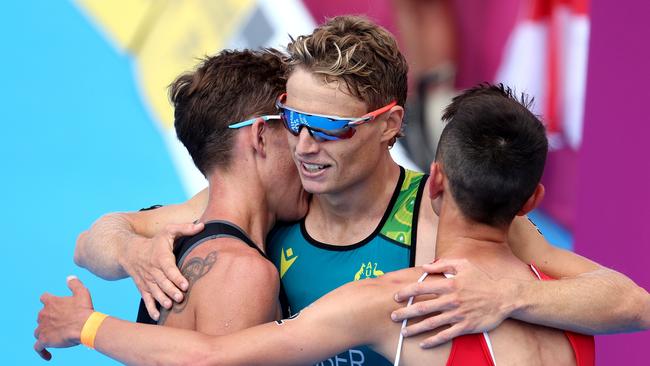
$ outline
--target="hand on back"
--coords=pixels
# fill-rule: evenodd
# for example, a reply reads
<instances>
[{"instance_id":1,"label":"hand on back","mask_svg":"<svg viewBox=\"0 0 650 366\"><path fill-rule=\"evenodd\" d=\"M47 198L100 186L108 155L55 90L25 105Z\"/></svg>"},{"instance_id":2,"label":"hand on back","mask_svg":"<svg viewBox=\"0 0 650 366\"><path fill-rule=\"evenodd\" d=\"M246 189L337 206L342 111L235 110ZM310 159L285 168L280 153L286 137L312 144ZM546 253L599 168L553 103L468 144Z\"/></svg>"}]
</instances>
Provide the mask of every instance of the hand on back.
<instances>
[{"instance_id":1,"label":"hand on back","mask_svg":"<svg viewBox=\"0 0 650 366\"><path fill-rule=\"evenodd\" d=\"M149 314L155 320L159 319L160 313L156 307L156 301L168 310L173 305L172 301L179 302L183 300L183 293L188 287L188 281L183 276L177 266L173 251L175 239L182 236L194 235L204 229L203 223L196 224L171 224L152 238L143 238L139 243L129 246L122 265L124 269L134 281L140 293Z\"/></svg>"}]
</instances>

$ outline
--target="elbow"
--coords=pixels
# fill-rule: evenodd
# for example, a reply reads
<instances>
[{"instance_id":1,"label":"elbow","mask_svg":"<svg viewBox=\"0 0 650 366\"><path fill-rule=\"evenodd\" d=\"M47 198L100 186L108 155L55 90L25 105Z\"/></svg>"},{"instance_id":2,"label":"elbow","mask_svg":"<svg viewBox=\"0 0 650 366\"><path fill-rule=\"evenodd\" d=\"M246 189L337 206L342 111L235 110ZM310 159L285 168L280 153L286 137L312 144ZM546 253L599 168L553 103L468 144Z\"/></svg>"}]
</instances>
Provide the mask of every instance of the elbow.
<instances>
[{"instance_id":1,"label":"elbow","mask_svg":"<svg viewBox=\"0 0 650 366\"><path fill-rule=\"evenodd\" d=\"M206 353L200 350L199 347L193 346L195 347L185 347L182 349L170 349L163 353L164 356L159 355L153 363L157 366L200 366L209 365L210 363L206 362Z\"/></svg>"},{"instance_id":2,"label":"elbow","mask_svg":"<svg viewBox=\"0 0 650 366\"><path fill-rule=\"evenodd\" d=\"M188 352L185 355L181 356L181 358L177 360L174 364L178 366L190 366L194 365L198 366L201 365L206 365L206 364L200 355L202 353Z\"/></svg>"},{"instance_id":3,"label":"elbow","mask_svg":"<svg viewBox=\"0 0 650 366\"><path fill-rule=\"evenodd\" d=\"M219 356L220 353L213 350L213 345L211 344L209 336L204 336L201 342L194 342L193 347L189 347L178 366L221 366L225 365L223 361Z\"/></svg>"},{"instance_id":4,"label":"elbow","mask_svg":"<svg viewBox=\"0 0 650 366\"><path fill-rule=\"evenodd\" d=\"M628 302L631 308L627 311L630 317L630 327L629 331L641 331L650 329L650 294L644 289L636 285L635 294L631 296L632 300Z\"/></svg>"},{"instance_id":5,"label":"elbow","mask_svg":"<svg viewBox=\"0 0 650 366\"><path fill-rule=\"evenodd\" d=\"M594 302L606 302L610 304L607 307L599 308L597 316L601 319L599 328L592 334L604 334L634 332L650 329L650 294L643 288L639 286L627 277L618 272L608 269L597 271L601 278L598 286L601 291L598 298L593 298Z\"/></svg>"},{"instance_id":6,"label":"elbow","mask_svg":"<svg viewBox=\"0 0 650 366\"><path fill-rule=\"evenodd\" d=\"M88 235L88 231L82 231L77 238L73 256L74 263L80 267L85 268L84 260L84 256L83 254L86 242Z\"/></svg>"},{"instance_id":7,"label":"elbow","mask_svg":"<svg viewBox=\"0 0 650 366\"><path fill-rule=\"evenodd\" d=\"M623 293L617 296L619 300L616 308L612 309L612 322L618 323L618 327L609 327L609 329L603 329L603 333L625 333L646 330L650 329L650 294L642 288L635 285L633 288L629 288Z\"/></svg>"}]
</instances>

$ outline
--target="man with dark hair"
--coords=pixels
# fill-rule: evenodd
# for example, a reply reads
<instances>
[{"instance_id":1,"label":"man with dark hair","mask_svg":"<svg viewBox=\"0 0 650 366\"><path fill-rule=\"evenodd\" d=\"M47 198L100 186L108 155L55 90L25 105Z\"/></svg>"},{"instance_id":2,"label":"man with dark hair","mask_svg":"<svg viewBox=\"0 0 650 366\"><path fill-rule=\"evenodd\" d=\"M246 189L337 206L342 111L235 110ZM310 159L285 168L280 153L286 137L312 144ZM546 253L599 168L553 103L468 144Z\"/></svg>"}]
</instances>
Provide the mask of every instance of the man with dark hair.
<instances>
[{"instance_id":1,"label":"man with dark hair","mask_svg":"<svg viewBox=\"0 0 650 366\"><path fill-rule=\"evenodd\" d=\"M286 137L275 108L275 99L285 88L285 64L280 53L273 50L251 51L226 51L203 59L195 71L179 76L170 87L170 98L174 107L174 124L178 138L187 149L196 166L208 179L207 206L198 219L200 225L188 228L190 236L180 238L176 244L176 263L189 284L184 297L154 320L149 318L143 301L138 319L145 322L196 330L209 334L224 334L276 319L280 313L278 303L279 277L275 268L265 255L265 237L277 220L295 220L305 215L307 207L307 196L304 192L288 151ZM276 190L277 185L283 186L283 190Z\"/></svg>"},{"instance_id":2,"label":"man with dark hair","mask_svg":"<svg viewBox=\"0 0 650 366\"><path fill-rule=\"evenodd\" d=\"M417 344L424 336L402 339L399 324L390 321L388 315L397 306L389 297L401 287L416 280L427 282L437 275L424 276L421 266L390 273L378 278L352 282L329 293L293 318L252 328L229 336L210 338L194 333L157 330L110 318L100 325L95 344L99 351L128 364L281 365L302 365L322 359L349 348L365 344L386 358L395 360L394 365L483 365L508 364L571 365L585 366L594 364L594 343L591 337L508 319L490 333L464 335L430 350L422 350ZM514 256L507 242L509 226L516 215L525 215L541 201L544 191L539 181L543 171L547 150L545 131L540 121L512 96L511 91L501 86L484 85L467 91L455 99L445 115L448 123L443 131L436 158L430 172L429 197L434 201L440 220L437 236L439 258L455 259L468 258L491 275L528 280L545 276L535 267L526 265ZM68 298L45 297L45 307L40 316L43 320L37 332L41 346L67 346L79 343L82 325L93 311L88 292L76 279L68 282L75 295ZM135 339L132 343L121 339Z\"/></svg>"},{"instance_id":3,"label":"man with dark hair","mask_svg":"<svg viewBox=\"0 0 650 366\"><path fill-rule=\"evenodd\" d=\"M423 196L430 183L426 175L401 168L391 157L389 149L401 134L407 88L406 78L408 66L393 36L385 29L362 17L342 16L331 19L310 34L298 37L288 45L289 67L286 95L277 100L284 124L289 132L289 147L304 188L313 195L307 216L302 220L277 227L269 237L269 255L278 269L292 311L299 311L328 292L350 281L376 277L388 272L430 262L439 250L436 246L437 217ZM506 317L588 333L628 331L650 327L650 296L626 277L570 252L552 247L525 217L516 217L510 226L507 243L523 262L537 261L543 271L563 280L551 283L491 277L469 262L455 263L458 275L453 279L436 279L398 292L398 301L422 293L437 295L436 299L393 313L394 321L426 315L430 317L407 327L408 335L448 325L453 327L426 340L425 346L440 344L457 335L494 329ZM79 238L75 255L78 263L100 275L105 267L112 273L143 277L129 268L140 266L159 276L146 287L161 294L155 298L162 302L169 301L168 296L180 296L186 282L171 264L173 255L158 248L169 248L168 240L146 239L159 230L145 231L137 227L157 227L160 223L189 222L195 219L191 208L204 201L199 197L165 211L155 210L148 215L131 214L132 227L108 228L112 222L106 216ZM341 356L349 364L383 365L388 363L366 349L356 349ZM153 259L139 254L148 248L156 252ZM438 274L445 264L441 261L429 269ZM130 231L128 240L119 240L119 231ZM141 246L131 244L139 241L149 243ZM162 233L164 239L172 236Z\"/></svg>"},{"instance_id":4,"label":"man with dark hair","mask_svg":"<svg viewBox=\"0 0 650 366\"><path fill-rule=\"evenodd\" d=\"M443 132L447 137L440 140L436 159L445 169L445 174L453 189L455 201L466 216L474 221L494 226L507 226L521 209L522 203L533 194L541 179L547 151L547 142L544 136L544 127L529 110L530 102L523 97L520 101L515 100L511 90L500 86L481 86L468 90L456 97L443 114L443 121L450 121Z\"/></svg>"}]
</instances>

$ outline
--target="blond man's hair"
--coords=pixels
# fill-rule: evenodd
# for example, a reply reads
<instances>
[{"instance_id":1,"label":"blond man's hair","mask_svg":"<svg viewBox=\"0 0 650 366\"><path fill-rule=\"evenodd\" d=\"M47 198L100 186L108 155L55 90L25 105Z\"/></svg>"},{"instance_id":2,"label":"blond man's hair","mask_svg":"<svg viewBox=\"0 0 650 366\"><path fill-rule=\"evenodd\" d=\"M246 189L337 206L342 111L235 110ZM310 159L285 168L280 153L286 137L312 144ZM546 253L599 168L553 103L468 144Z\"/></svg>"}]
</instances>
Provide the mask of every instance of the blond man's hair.
<instances>
[{"instance_id":1,"label":"blond man's hair","mask_svg":"<svg viewBox=\"0 0 650 366\"><path fill-rule=\"evenodd\" d=\"M407 94L407 79L408 65L400 51L393 35L384 28L361 16L339 16L330 19L325 23L314 30L312 34L300 36L292 40L287 47L289 55L289 73L299 67L323 76L327 81L344 81L350 93L366 103L369 110L378 109L395 100L399 106L404 106Z\"/></svg>"}]
</instances>

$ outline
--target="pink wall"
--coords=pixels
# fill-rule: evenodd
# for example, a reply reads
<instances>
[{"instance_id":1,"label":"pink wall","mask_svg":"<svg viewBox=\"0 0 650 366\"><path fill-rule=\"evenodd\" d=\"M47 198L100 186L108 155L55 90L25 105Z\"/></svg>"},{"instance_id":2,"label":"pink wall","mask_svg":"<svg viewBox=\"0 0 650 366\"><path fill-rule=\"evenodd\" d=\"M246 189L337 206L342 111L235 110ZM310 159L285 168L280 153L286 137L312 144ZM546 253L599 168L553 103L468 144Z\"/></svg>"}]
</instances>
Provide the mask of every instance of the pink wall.
<instances>
[{"instance_id":1,"label":"pink wall","mask_svg":"<svg viewBox=\"0 0 650 366\"><path fill-rule=\"evenodd\" d=\"M327 1L317 0L303 0L303 3L309 11L317 24L322 24L328 18L339 15L352 14L364 15L374 21L386 28L394 34L399 36L399 33L395 26L395 21L392 6L390 0L359 1L339 0L331 0Z\"/></svg>"},{"instance_id":2,"label":"pink wall","mask_svg":"<svg viewBox=\"0 0 650 366\"><path fill-rule=\"evenodd\" d=\"M650 34L650 2L638 0L623 3L604 0L593 0L591 18L592 30L591 34L584 135L579 161L575 247L576 251L605 265L625 273L647 290L650 286L650 119L648 112L650 101L650 48L648 38ZM634 334L597 337L597 359L599 365L649 365L650 331Z\"/></svg>"}]
</instances>

